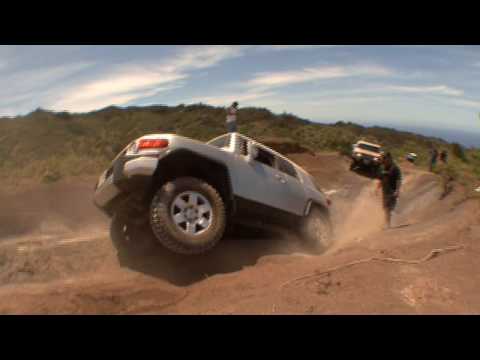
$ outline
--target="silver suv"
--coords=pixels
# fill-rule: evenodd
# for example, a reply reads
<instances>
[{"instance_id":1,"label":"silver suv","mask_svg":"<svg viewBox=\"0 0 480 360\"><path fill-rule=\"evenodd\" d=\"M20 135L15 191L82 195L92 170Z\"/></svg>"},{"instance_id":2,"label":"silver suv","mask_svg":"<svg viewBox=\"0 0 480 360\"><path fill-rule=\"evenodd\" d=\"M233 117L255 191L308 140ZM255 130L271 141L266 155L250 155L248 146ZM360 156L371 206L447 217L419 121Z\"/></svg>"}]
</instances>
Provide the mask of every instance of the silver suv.
<instances>
[{"instance_id":1,"label":"silver suv","mask_svg":"<svg viewBox=\"0 0 480 360\"><path fill-rule=\"evenodd\" d=\"M310 246L322 251L330 246L332 241L332 230L329 213L330 200L316 186L311 175L288 159L269 148L241 134L231 133L216 138L206 143L176 135L157 134L144 136L132 142L115 158L110 167L101 175L95 188L94 203L112 218L111 237L118 250L135 251L142 248L139 233L141 228L153 231L154 238L171 251L182 254L199 254L210 250L221 240L228 225L238 223L256 226L275 225L298 229L302 239Z\"/></svg>"}]
</instances>

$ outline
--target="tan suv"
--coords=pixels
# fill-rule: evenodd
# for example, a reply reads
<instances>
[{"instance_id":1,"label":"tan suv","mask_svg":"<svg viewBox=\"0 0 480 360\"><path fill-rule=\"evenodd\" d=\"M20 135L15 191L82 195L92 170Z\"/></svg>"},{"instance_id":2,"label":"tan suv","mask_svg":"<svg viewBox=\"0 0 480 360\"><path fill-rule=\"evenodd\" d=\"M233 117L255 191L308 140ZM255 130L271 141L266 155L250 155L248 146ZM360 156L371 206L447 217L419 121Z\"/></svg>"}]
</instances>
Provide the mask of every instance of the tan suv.
<instances>
[{"instance_id":1,"label":"tan suv","mask_svg":"<svg viewBox=\"0 0 480 360\"><path fill-rule=\"evenodd\" d=\"M351 171L360 168L367 168L373 170L377 169L381 162L381 158L383 154L382 146L381 145L368 142L364 141L359 141L353 145Z\"/></svg>"}]
</instances>

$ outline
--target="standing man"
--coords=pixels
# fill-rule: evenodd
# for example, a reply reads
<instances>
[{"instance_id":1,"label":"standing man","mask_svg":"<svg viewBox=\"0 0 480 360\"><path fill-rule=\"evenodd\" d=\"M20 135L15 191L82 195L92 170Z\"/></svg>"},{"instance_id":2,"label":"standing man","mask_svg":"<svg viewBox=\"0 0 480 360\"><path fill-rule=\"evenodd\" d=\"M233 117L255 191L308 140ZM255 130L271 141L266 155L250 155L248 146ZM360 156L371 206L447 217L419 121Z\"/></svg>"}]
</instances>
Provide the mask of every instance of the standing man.
<instances>
[{"instance_id":1,"label":"standing man","mask_svg":"<svg viewBox=\"0 0 480 360\"><path fill-rule=\"evenodd\" d=\"M237 120L238 102L234 102L227 110L227 116L226 123L227 131L230 133L237 132Z\"/></svg>"},{"instance_id":2,"label":"standing man","mask_svg":"<svg viewBox=\"0 0 480 360\"><path fill-rule=\"evenodd\" d=\"M438 158L438 152L436 148L432 148L431 153L430 168L430 170L432 173L436 165Z\"/></svg>"},{"instance_id":3,"label":"standing man","mask_svg":"<svg viewBox=\"0 0 480 360\"><path fill-rule=\"evenodd\" d=\"M400 192L400 190L402 179L402 175L400 169L394 162L391 154L388 152L384 155L379 176L379 181L378 188L382 187L383 203L383 207L385 214L386 229L391 227L391 215L396 206Z\"/></svg>"},{"instance_id":4,"label":"standing man","mask_svg":"<svg viewBox=\"0 0 480 360\"><path fill-rule=\"evenodd\" d=\"M448 154L447 150L443 150L440 154L440 160L445 164L447 164L448 160Z\"/></svg>"}]
</instances>

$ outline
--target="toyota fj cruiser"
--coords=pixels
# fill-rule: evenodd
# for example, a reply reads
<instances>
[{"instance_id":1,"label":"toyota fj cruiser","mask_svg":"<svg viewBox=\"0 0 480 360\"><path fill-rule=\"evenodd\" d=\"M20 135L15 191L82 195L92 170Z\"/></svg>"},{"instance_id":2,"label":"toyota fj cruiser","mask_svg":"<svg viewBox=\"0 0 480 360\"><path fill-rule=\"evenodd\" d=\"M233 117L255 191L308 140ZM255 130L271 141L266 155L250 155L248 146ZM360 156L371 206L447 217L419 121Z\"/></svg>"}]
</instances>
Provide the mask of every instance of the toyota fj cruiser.
<instances>
[{"instance_id":1,"label":"toyota fj cruiser","mask_svg":"<svg viewBox=\"0 0 480 360\"><path fill-rule=\"evenodd\" d=\"M329 217L330 200L316 186L313 177L290 160L269 148L241 134L231 133L216 138L206 143L176 135L158 134L144 136L130 143L113 161L111 165L100 177L95 187L94 204L111 217L111 237L117 250L135 251L140 248L136 235L140 228L149 228L158 242L171 251L182 254L199 254L210 250L221 240L228 224L239 223L257 226L270 224L299 229L302 239L318 250L324 250L332 244L332 229Z\"/></svg>"},{"instance_id":2,"label":"toyota fj cruiser","mask_svg":"<svg viewBox=\"0 0 480 360\"><path fill-rule=\"evenodd\" d=\"M373 171L377 170L381 162L382 157L383 153L381 145L376 144L363 141L359 141L353 145L351 169L365 168Z\"/></svg>"}]
</instances>

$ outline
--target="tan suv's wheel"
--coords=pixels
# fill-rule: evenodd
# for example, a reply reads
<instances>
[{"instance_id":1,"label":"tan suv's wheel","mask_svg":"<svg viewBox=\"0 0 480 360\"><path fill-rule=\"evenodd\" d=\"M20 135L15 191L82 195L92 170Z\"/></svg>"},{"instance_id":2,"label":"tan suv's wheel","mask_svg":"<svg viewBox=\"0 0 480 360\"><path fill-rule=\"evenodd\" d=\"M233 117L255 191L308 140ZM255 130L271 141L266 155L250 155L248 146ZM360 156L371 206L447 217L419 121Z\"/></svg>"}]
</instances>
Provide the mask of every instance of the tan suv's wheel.
<instances>
[{"instance_id":1,"label":"tan suv's wheel","mask_svg":"<svg viewBox=\"0 0 480 360\"><path fill-rule=\"evenodd\" d=\"M223 200L217 191L210 185L200 179L185 177L167 183L159 189L152 200L150 212L150 222L154 233L159 242L171 251L186 255L201 254L213 248L220 240L224 234L226 223L226 214Z\"/></svg>"}]
</instances>

